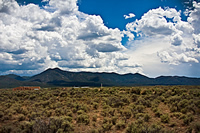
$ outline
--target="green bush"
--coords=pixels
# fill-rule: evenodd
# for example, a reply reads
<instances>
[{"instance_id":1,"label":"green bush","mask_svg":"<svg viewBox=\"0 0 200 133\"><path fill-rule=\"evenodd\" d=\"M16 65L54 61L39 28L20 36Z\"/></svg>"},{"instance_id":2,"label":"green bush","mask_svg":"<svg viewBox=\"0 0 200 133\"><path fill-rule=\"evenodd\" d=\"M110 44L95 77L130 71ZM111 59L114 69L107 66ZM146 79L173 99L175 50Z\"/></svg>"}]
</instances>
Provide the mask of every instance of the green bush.
<instances>
[{"instance_id":1,"label":"green bush","mask_svg":"<svg viewBox=\"0 0 200 133\"><path fill-rule=\"evenodd\" d=\"M158 117L160 117L162 114L160 110L159 110L155 112L155 116Z\"/></svg>"},{"instance_id":2,"label":"green bush","mask_svg":"<svg viewBox=\"0 0 200 133\"><path fill-rule=\"evenodd\" d=\"M132 93L137 94L139 95L141 91L141 88L137 87L134 87L130 89L130 93L134 94Z\"/></svg>"},{"instance_id":3,"label":"green bush","mask_svg":"<svg viewBox=\"0 0 200 133\"><path fill-rule=\"evenodd\" d=\"M161 115L160 119L161 117L161 122L165 123L169 123L170 119L169 115L168 114L165 114Z\"/></svg>"},{"instance_id":4,"label":"green bush","mask_svg":"<svg viewBox=\"0 0 200 133\"><path fill-rule=\"evenodd\" d=\"M82 110L78 110L77 113L78 115L86 113Z\"/></svg>"},{"instance_id":5,"label":"green bush","mask_svg":"<svg viewBox=\"0 0 200 133\"><path fill-rule=\"evenodd\" d=\"M135 106L135 109L134 110L139 113L143 113L143 112L145 108L143 105L139 105Z\"/></svg>"},{"instance_id":6,"label":"green bush","mask_svg":"<svg viewBox=\"0 0 200 133\"><path fill-rule=\"evenodd\" d=\"M105 133L105 131L107 131L111 130L111 129L113 125L112 123L108 122L104 123L103 123L102 127Z\"/></svg>"},{"instance_id":7,"label":"green bush","mask_svg":"<svg viewBox=\"0 0 200 133\"><path fill-rule=\"evenodd\" d=\"M88 115L86 114L80 114L82 115L78 115L77 120L78 123L83 123L87 125L90 123L90 120Z\"/></svg>"},{"instance_id":8,"label":"green bush","mask_svg":"<svg viewBox=\"0 0 200 133\"><path fill-rule=\"evenodd\" d=\"M132 113L130 109L126 109L122 111L122 116L126 117L126 119L129 119L132 115Z\"/></svg>"},{"instance_id":9,"label":"green bush","mask_svg":"<svg viewBox=\"0 0 200 133\"><path fill-rule=\"evenodd\" d=\"M194 120L194 117L191 115L187 115L183 120L183 123L186 125L190 125L188 124Z\"/></svg>"},{"instance_id":10,"label":"green bush","mask_svg":"<svg viewBox=\"0 0 200 133\"><path fill-rule=\"evenodd\" d=\"M26 119L26 118L23 114L19 114L18 117L18 121L22 121Z\"/></svg>"},{"instance_id":11,"label":"green bush","mask_svg":"<svg viewBox=\"0 0 200 133\"><path fill-rule=\"evenodd\" d=\"M144 116L144 120L145 122L149 122L149 121L151 117L149 114L145 114Z\"/></svg>"},{"instance_id":12,"label":"green bush","mask_svg":"<svg viewBox=\"0 0 200 133\"><path fill-rule=\"evenodd\" d=\"M196 132L194 133L199 133L200 131L200 122L195 122L191 124L192 129Z\"/></svg>"},{"instance_id":13,"label":"green bush","mask_svg":"<svg viewBox=\"0 0 200 133\"><path fill-rule=\"evenodd\" d=\"M118 118L119 117L115 116L111 118L111 120L113 124L113 125L117 125L116 124Z\"/></svg>"},{"instance_id":14,"label":"green bush","mask_svg":"<svg viewBox=\"0 0 200 133\"><path fill-rule=\"evenodd\" d=\"M134 123L130 123L132 124L129 124L126 130L126 133L138 133L138 128Z\"/></svg>"},{"instance_id":15,"label":"green bush","mask_svg":"<svg viewBox=\"0 0 200 133\"><path fill-rule=\"evenodd\" d=\"M0 127L0 133L11 133L13 127L9 125L8 126L4 126Z\"/></svg>"},{"instance_id":16,"label":"green bush","mask_svg":"<svg viewBox=\"0 0 200 133\"><path fill-rule=\"evenodd\" d=\"M117 121L116 126L117 131L118 130L123 129L126 127L126 123L122 120L118 120L120 121Z\"/></svg>"},{"instance_id":17,"label":"green bush","mask_svg":"<svg viewBox=\"0 0 200 133\"><path fill-rule=\"evenodd\" d=\"M98 108L98 103L94 102L93 105L93 107L96 111Z\"/></svg>"},{"instance_id":18,"label":"green bush","mask_svg":"<svg viewBox=\"0 0 200 133\"><path fill-rule=\"evenodd\" d=\"M23 132L25 132L29 133L33 132L33 126L34 122L25 121L20 123L20 127L22 131Z\"/></svg>"},{"instance_id":19,"label":"green bush","mask_svg":"<svg viewBox=\"0 0 200 133\"><path fill-rule=\"evenodd\" d=\"M96 122L97 120L97 115L95 115L92 117L92 121Z\"/></svg>"}]
</instances>

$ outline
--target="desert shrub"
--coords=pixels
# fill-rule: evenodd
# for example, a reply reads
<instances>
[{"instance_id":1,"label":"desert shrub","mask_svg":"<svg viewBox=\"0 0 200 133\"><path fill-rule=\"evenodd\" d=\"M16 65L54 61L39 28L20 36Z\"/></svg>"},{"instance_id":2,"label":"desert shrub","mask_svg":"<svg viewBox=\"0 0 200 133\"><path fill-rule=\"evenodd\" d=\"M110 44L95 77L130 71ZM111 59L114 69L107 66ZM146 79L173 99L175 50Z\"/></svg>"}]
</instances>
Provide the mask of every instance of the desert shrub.
<instances>
[{"instance_id":1,"label":"desert shrub","mask_svg":"<svg viewBox=\"0 0 200 133\"><path fill-rule=\"evenodd\" d=\"M167 99L167 103L170 104L178 102L181 100L181 97L176 95L174 96L172 96Z\"/></svg>"},{"instance_id":2,"label":"desert shrub","mask_svg":"<svg viewBox=\"0 0 200 133\"><path fill-rule=\"evenodd\" d=\"M4 115L4 112L2 111L0 111L0 117L1 119Z\"/></svg>"},{"instance_id":3,"label":"desert shrub","mask_svg":"<svg viewBox=\"0 0 200 133\"><path fill-rule=\"evenodd\" d=\"M141 91L141 88L137 87L134 87L130 89L130 93L133 94L138 94L139 95Z\"/></svg>"},{"instance_id":4,"label":"desert shrub","mask_svg":"<svg viewBox=\"0 0 200 133\"><path fill-rule=\"evenodd\" d=\"M200 100L196 100L198 101L195 101L195 105L199 108L200 108Z\"/></svg>"},{"instance_id":5,"label":"desert shrub","mask_svg":"<svg viewBox=\"0 0 200 133\"><path fill-rule=\"evenodd\" d=\"M126 125L125 121L121 120L119 120L118 122L117 120L116 127L117 130L123 129L127 126Z\"/></svg>"},{"instance_id":6,"label":"desert shrub","mask_svg":"<svg viewBox=\"0 0 200 133\"><path fill-rule=\"evenodd\" d=\"M77 113L78 115L86 113L82 110L78 110Z\"/></svg>"},{"instance_id":7,"label":"desert shrub","mask_svg":"<svg viewBox=\"0 0 200 133\"><path fill-rule=\"evenodd\" d=\"M55 110L55 114L56 116L60 116L65 114L63 109L61 108L56 108Z\"/></svg>"},{"instance_id":8,"label":"desert shrub","mask_svg":"<svg viewBox=\"0 0 200 133\"><path fill-rule=\"evenodd\" d=\"M33 132L33 126L34 122L25 121L19 124L21 125L19 126L22 131L20 132L24 132L29 133Z\"/></svg>"},{"instance_id":9,"label":"desert shrub","mask_svg":"<svg viewBox=\"0 0 200 133\"><path fill-rule=\"evenodd\" d=\"M200 131L200 122L195 122L191 123L191 126L190 127L196 132L194 133L199 133Z\"/></svg>"},{"instance_id":10,"label":"desert shrub","mask_svg":"<svg viewBox=\"0 0 200 133\"><path fill-rule=\"evenodd\" d=\"M177 111L177 107L176 106L172 106L171 104L170 109L171 112L176 112Z\"/></svg>"},{"instance_id":11,"label":"desert shrub","mask_svg":"<svg viewBox=\"0 0 200 133\"><path fill-rule=\"evenodd\" d=\"M173 122L169 124L169 127L175 127L177 124L174 122Z\"/></svg>"},{"instance_id":12,"label":"desert shrub","mask_svg":"<svg viewBox=\"0 0 200 133\"><path fill-rule=\"evenodd\" d=\"M110 107L118 108L123 106L126 104L122 101L124 100L120 98L119 100L119 97L110 97L112 98L108 98L107 105L112 106Z\"/></svg>"},{"instance_id":13,"label":"desert shrub","mask_svg":"<svg viewBox=\"0 0 200 133\"><path fill-rule=\"evenodd\" d=\"M110 106L105 104L103 105L103 109L107 109L111 107Z\"/></svg>"},{"instance_id":14,"label":"desert shrub","mask_svg":"<svg viewBox=\"0 0 200 133\"><path fill-rule=\"evenodd\" d=\"M107 131L111 130L111 129L113 125L112 123L108 122L104 123L103 122L102 127L104 132Z\"/></svg>"},{"instance_id":15,"label":"desert shrub","mask_svg":"<svg viewBox=\"0 0 200 133\"><path fill-rule=\"evenodd\" d=\"M129 124L126 130L126 133L137 133L138 131L138 127L134 124L136 123L132 123L130 124Z\"/></svg>"},{"instance_id":16,"label":"desert shrub","mask_svg":"<svg viewBox=\"0 0 200 133\"><path fill-rule=\"evenodd\" d=\"M59 96L62 97L66 97L68 95L66 91L61 91L63 92L60 92Z\"/></svg>"},{"instance_id":17,"label":"desert shrub","mask_svg":"<svg viewBox=\"0 0 200 133\"><path fill-rule=\"evenodd\" d=\"M0 132L3 133L10 133L12 130L12 126L8 125L0 127Z\"/></svg>"},{"instance_id":18,"label":"desert shrub","mask_svg":"<svg viewBox=\"0 0 200 133\"><path fill-rule=\"evenodd\" d=\"M137 113L135 116L136 119L143 119L144 115L143 113Z\"/></svg>"},{"instance_id":19,"label":"desert shrub","mask_svg":"<svg viewBox=\"0 0 200 133\"><path fill-rule=\"evenodd\" d=\"M19 114L17 118L19 120L17 121L22 121L26 119L26 118L23 114Z\"/></svg>"},{"instance_id":20,"label":"desert shrub","mask_svg":"<svg viewBox=\"0 0 200 133\"><path fill-rule=\"evenodd\" d=\"M116 110L112 108L108 107L109 108L103 109L103 112L102 110L101 115L105 117L108 116L114 116L115 114L115 112Z\"/></svg>"},{"instance_id":21,"label":"desert shrub","mask_svg":"<svg viewBox=\"0 0 200 133\"><path fill-rule=\"evenodd\" d=\"M62 121L61 127L63 130L63 132L70 132L74 130L73 125L73 124L68 121L64 121L63 123Z\"/></svg>"},{"instance_id":22,"label":"desert shrub","mask_svg":"<svg viewBox=\"0 0 200 133\"><path fill-rule=\"evenodd\" d=\"M44 112L44 116L49 117L53 114L53 110L45 110Z\"/></svg>"},{"instance_id":23,"label":"desert shrub","mask_svg":"<svg viewBox=\"0 0 200 133\"><path fill-rule=\"evenodd\" d=\"M143 105L136 105L134 109L134 111L138 112L139 113L143 113L143 112L145 108Z\"/></svg>"},{"instance_id":24,"label":"desert shrub","mask_svg":"<svg viewBox=\"0 0 200 133\"><path fill-rule=\"evenodd\" d=\"M182 108L180 111L181 113L186 114L188 112L187 108Z\"/></svg>"},{"instance_id":25,"label":"desert shrub","mask_svg":"<svg viewBox=\"0 0 200 133\"><path fill-rule=\"evenodd\" d=\"M155 113L156 118L157 117L160 117L162 114L160 110L157 110Z\"/></svg>"},{"instance_id":26,"label":"desert shrub","mask_svg":"<svg viewBox=\"0 0 200 133\"><path fill-rule=\"evenodd\" d=\"M51 117L53 118L46 119L42 119L40 118L36 119L34 123L32 129L33 127L33 132L44 133L54 132L58 132L58 130L61 131L61 128L63 132L70 132L74 130L72 123L69 120L68 122L68 118L64 117Z\"/></svg>"},{"instance_id":27,"label":"desert shrub","mask_svg":"<svg viewBox=\"0 0 200 133\"><path fill-rule=\"evenodd\" d=\"M154 124L150 126L148 130L149 132L150 133L157 133L161 132L162 128L162 126L155 124Z\"/></svg>"},{"instance_id":28,"label":"desert shrub","mask_svg":"<svg viewBox=\"0 0 200 133\"><path fill-rule=\"evenodd\" d=\"M185 119L187 116L184 114L183 114L179 117L180 121L181 119Z\"/></svg>"},{"instance_id":29,"label":"desert shrub","mask_svg":"<svg viewBox=\"0 0 200 133\"><path fill-rule=\"evenodd\" d=\"M154 113L158 111L158 107L153 107L151 108Z\"/></svg>"},{"instance_id":30,"label":"desert shrub","mask_svg":"<svg viewBox=\"0 0 200 133\"><path fill-rule=\"evenodd\" d=\"M151 103L150 100L147 100L141 97L139 97L135 103L137 105L142 105L147 107L151 107Z\"/></svg>"},{"instance_id":31,"label":"desert shrub","mask_svg":"<svg viewBox=\"0 0 200 133\"><path fill-rule=\"evenodd\" d=\"M161 122L165 123L169 123L170 119L169 115L168 114L165 114L161 115L160 119L161 117Z\"/></svg>"},{"instance_id":32,"label":"desert shrub","mask_svg":"<svg viewBox=\"0 0 200 133\"><path fill-rule=\"evenodd\" d=\"M140 126L142 126L144 122L144 120L142 119L138 119L135 121L135 125L136 124Z\"/></svg>"},{"instance_id":33,"label":"desert shrub","mask_svg":"<svg viewBox=\"0 0 200 133\"><path fill-rule=\"evenodd\" d=\"M182 110L180 109L185 108L188 106L188 100L184 99L182 100L177 104L178 110Z\"/></svg>"},{"instance_id":34,"label":"desert shrub","mask_svg":"<svg viewBox=\"0 0 200 133\"><path fill-rule=\"evenodd\" d=\"M9 115L5 115L0 119L3 121L12 119L11 118L11 116Z\"/></svg>"},{"instance_id":35,"label":"desert shrub","mask_svg":"<svg viewBox=\"0 0 200 133\"><path fill-rule=\"evenodd\" d=\"M196 105L192 103L193 104L189 104L186 109L188 110L186 111L192 111L194 113L192 114L197 114L199 109L198 109Z\"/></svg>"},{"instance_id":36,"label":"desert shrub","mask_svg":"<svg viewBox=\"0 0 200 133\"><path fill-rule=\"evenodd\" d=\"M126 109L122 111L122 116L126 117L126 119L129 119L132 115L132 113L130 109Z\"/></svg>"},{"instance_id":37,"label":"desert shrub","mask_svg":"<svg viewBox=\"0 0 200 133\"><path fill-rule=\"evenodd\" d=\"M135 94L132 94L130 99L131 99L132 102L138 101L137 100L139 96Z\"/></svg>"},{"instance_id":38,"label":"desert shrub","mask_svg":"<svg viewBox=\"0 0 200 133\"><path fill-rule=\"evenodd\" d=\"M82 115L78 115L77 120L78 123L83 123L87 125L90 123L90 120L88 115L86 114L80 114Z\"/></svg>"},{"instance_id":39,"label":"desert shrub","mask_svg":"<svg viewBox=\"0 0 200 133\"><path fill-rule=\"evenodd\" d=\"M171 117L174 117L179 118L183 115L182 114L181 112L176 112L172 114L171 113Z\"/></svg>"},{"instance_id":40,"label":"desert shrub","mask_svg":"<svg viewBox=\"0 0 200 133\"><path fill-rule=\"evenodd\" d=\"M34 120L37 116L38 118L38 114L35 112L32 112L26 116L31 120Z\"/></svg>"},{"instance_id":41,"label":"desert shrub","mask_svg":"<svg viewBox=\"0 0 200 133\"><path fill-rule=\"evenodd\" d=\"M73 112L70 110L71 111L66 111L66 115L72 117L73 116Z\"/></svg>"},{"instance_id":42,"label":"desert shrub","mask_svg":"<svg viewBox=\"0 0 200 133\"><path fill-rule=\"evenodd\" d=\"M92 117L92 121L96 122L97 120L97 115L95 115Z\"/></svg>"},{"instance_id":43,"label":"desert shrub","mask_svg":"<svg viewBox=\"0 0 200 133\"><path fill-rule=\"evenodd\" d=\"M145 122L149 122L149 119L152 117L148 114L145 114L144 116L144 120Z\"/></svg>"},{"instance_id":44,"label":"desert shrub","mask_svg":"<svg viewBox=\"0 0 200 133\"><path fill-rule=\"evenodd\" d=\"M184 125L190 125L188 124L194 120L194 117L191 115L187 115L183 120Z\"/></svg>"},{"instance_id":45,"label":"desert shrub","mask_svg":"<svg viewBox=\"0 0 200 133\"><path fill-rule=\"evenodd\" d=\"M165 97L163 96L159 96L158 99L159 100L162 102L165 102Z\"/></svg>"},{"instance_id":46,"label":"desert shrub","mask_svg":"<svg viewBox=\"0 0 200 133\"><path fill-rule=\"evenodd\" d=\"M115 116L111 118L111 120L114 126L115 124L116 126L116 123L118 119L118 118L119 117Z\"/></svg>"},{"instance_id":47,"label":"desert shrub","mask_svg":"<svg viewBox=\"0 0 200 133\"><path fill-rule=\"evenodd\" d=\"M116 115L115 114L115 109L111 108L107 109L109 114L112 116Z\"/></svg>"},{"instance_id":48,"label":"desert shrub","mask_svg":"<svg viewBox=\"0 0 200 133\"><path fill-rule=\"evenodd\" d=\"M165 91L165 90L157 88L154 89L155 93L154 94L158 96L161 96Z\"/></svg>"},{"instance_id":49,"label":"desert shrub","mask_svg":"<svg viewBox=\"0 0 200 133\"><path fill-rule=\"evenodd\" d=\"M93 107L96 111L97 110L99 105L97 104L99 103L95 102L93 103Z\"/></svg>"},{"instance_id":50,"label":"desert shrub","mask_svg":"<svg viewBox=\"0 0 200 133\"><path fill-rule=\"evenodd\" d=\"M29 98L30 100L34 100L37 96L34 94L30 95Z\"/></svg>"},{"instance_id":51,"label":"desert shrub","mask_svg":"<svg viewBox=\"0 0 200 133\"><path fill-rule=\"evenodd\" d=\"M105 108L102 112L101 110L101 115L104 117L109 116L109 115L106 109Z\"/></svg>"},{"instance_id":52,"label":"desert shrub","mask_svg":"<svg viewBox=\"0 0 200 133\"><path fill-rule=\"evenodd\" d=\"M162 132L162 126L155 124L149 126L149 125L142 124L142 125L136 123L132 123L130 124L129 124L126 130L126 133L157 133Z\"/></svg>"},{"instance_id":53,"label":"desert shrub","mask_svg":"<svg viewBox=\"0 0 200 133\"><path fill-rule=\"evenodd\" d=\"M97 129L93 129L89 132L94 133L99 133Z\"/></svg>"}]
</instances>

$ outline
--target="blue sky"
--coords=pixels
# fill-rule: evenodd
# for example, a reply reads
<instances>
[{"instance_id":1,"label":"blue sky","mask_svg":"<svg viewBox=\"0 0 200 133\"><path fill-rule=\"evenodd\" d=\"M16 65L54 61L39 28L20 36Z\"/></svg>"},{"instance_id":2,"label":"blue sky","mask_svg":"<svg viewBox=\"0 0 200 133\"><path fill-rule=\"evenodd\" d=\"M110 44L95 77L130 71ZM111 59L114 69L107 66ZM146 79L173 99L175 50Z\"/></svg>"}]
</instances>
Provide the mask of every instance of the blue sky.
<instances>
[{"instance_id":1,"label":"blue sky","mask_svg":"<svg viewBox=\"0 0 200 133\"><path fill-rule=\"evenodd\" d=\"M147 12L151 9L154 9L160 7L175 7L179 10L184 8L183 7L184 3L179 0L167 0L163 1L159 0L126 0L122 2L121 0L79 0L78 6L79 4L79 10L84 12L88 14L91 14L100 15L104 21L105 25L111 28L118 28L121 30L125 29L126 24L136 19L140 19L143 14ZM124 14L134 13L136 16L130 20L128 20L124 19Z\"/></svg>"},{"instance_id":2,"label":"blue sky","mask_svg":"<svg viewBox=\"0 0 200 133\"><path fill-rule=\"evenodd\" d=\"M58 67L65 70L76 71L110 72L125 73L134 73L138 72L150 77L156 77L162 75L174 75L194 77L200 77L200 25L200 4L199 0L114 0L22 0L0 0L0 64L0 74L6 74L33 75L43 71L48 68Z\"/></svg>"}]
</instances>

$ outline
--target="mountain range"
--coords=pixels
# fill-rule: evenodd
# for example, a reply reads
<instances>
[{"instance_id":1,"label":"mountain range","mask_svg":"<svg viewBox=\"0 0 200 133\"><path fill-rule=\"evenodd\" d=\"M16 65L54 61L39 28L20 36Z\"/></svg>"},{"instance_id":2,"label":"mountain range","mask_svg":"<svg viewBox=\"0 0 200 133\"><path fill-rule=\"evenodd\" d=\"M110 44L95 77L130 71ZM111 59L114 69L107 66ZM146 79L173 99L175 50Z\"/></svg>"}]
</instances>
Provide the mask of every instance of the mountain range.
<instances>
[{"instance_id":1,"label":"mountain range","mask_svg":"<svg viewBox=\"0 0 200 133\"><path fill-rule=\"evenodd\" d=\"M16 75L12 74L0 76L0 88L11 88L19 86L35 86L48 87L75 86L79 87L84 86L101 86L101 84L104 86L126 86L157 85L200 85L200 78L181 77L179 76L162 76L155 78L150 78L146 76L142 75L138 73L132 74L133 73L123 74L111 73L101 72L103 73L95 72L76 72L64 71L58 68L53 68L55 69L48 69L41 73L30 77L23 77Z\"/></svg>"}]
</instances>

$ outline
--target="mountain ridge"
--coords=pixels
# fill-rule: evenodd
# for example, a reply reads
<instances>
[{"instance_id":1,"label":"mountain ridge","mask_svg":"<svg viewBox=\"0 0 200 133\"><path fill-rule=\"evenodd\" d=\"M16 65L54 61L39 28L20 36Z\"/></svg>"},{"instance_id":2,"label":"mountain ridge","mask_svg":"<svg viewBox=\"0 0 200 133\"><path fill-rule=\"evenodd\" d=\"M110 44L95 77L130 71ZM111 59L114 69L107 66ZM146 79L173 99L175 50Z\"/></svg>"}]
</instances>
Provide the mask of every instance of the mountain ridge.
<instances>
[{"instance_id":1,"label":"mountain ridge","mask_svg":"<svg viewBox=\"0 0 200 133\"><path fill-rule=\"evenodd\" d=\"M150 78L144 75L137 73L132 74L132 73L123 74L103 72L75 72L65 71L58 68L50 68L40 73L30 77L23 77L13 74L6 75L0 76L0 88L10 88L20 86L33 86L35 85L43 87L65 86L99 86L102 84L105 86L131 86L152 85L200 85L200 78L194 78L182 76L161 76L154 78Z\"/></svg>"}]
</instances>

